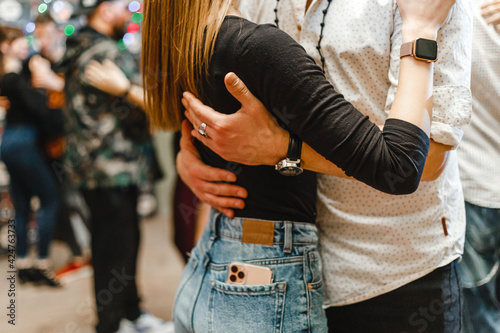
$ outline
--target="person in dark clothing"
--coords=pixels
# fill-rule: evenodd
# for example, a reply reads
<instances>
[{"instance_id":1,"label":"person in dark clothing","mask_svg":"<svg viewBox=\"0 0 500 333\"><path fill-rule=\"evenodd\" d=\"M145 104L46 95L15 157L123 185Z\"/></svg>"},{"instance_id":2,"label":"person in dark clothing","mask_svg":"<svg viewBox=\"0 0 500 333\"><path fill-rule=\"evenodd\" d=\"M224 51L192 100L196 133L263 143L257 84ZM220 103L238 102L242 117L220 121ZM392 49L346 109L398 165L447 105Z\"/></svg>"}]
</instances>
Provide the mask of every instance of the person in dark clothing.
<instances>
[{"instance_id":1,"label":"person in dark clothing","mask_svg":"<svg viewBox=\"0 0 500 333\"><path fill-rule=\"evenodd\" d=\"M72 256L70 261L55 271L57 281L62 281L65 275L80 269L88 264L88 258L83 257L82 247L77 240L70 218L80 207L72 207L73 202L68 202L68 198L72 196L70 192L75 190L68 183L63 174L59 173L59 167L63 162L63 155L65 151L66 136L64 129L65 120L62 111L65 105L64 82L63 74L59 72L58 63L61 59L64 51L62 44L62 32L58 28L56 23L49 13L38 14L34 22L36 27L34 33L39 50L39 54L34 54L24 63L23 72L35 88L43 85L51 87L44 90L54 112L54 123L57 128L53 128L53 139L46 150L55 179L56 178L61 199L61 207L54 228L54 239L64 241L70 249ZM31 69L36 69L33 76Z\"/></svg>"},{"instance_id":2,"label":"person in dark clothing","mask_svg":"<svg viewBox=\"0 0 500 333\"><path fill-rule=\"evenodd\" d=\"M26 59L28 50L26 40L21 30L8 27L0 27L0 93L9 99L10 105L6 118L6 125L2 140L1 153L10 175L11 194L16 212L15 220L17 241L16 248L18 258L16 262L21 282L30 281L35 281L52 286L59 286L54 279L48 257L50 243L52 239L53 228L60 204L56 183L40 145L41 133L39 124L43 122L51 111L48 107L46 96L42 93L33 89L25 78L21 75L22 61ZM41 206L38 216L38 259L32 266L27 257L28 253L27 233L30 210L30 201L33 196L37 196L40 200Z\"/></svg>"},{"instance_id":3,"label":"person in dark clothing","mask_svg":"<svg viewBox=\"0 0 500 333\"><path fill-rule=\"evenodd\" d=\"M141 311L136 279L137 264L140 236L137 210L138 186L149 178L149 162L143 153L143 145L148 136L141 136L145 131L136 131L134 125L137 106L124 100L132 91L123 91L121 98L117 98L92 86L85 76L85 70L92 61L102 63L109 61L114 63L130 81L138 76L135 60L129 52L120 50L116 41L125 34L125 26L132 14L127 8L128 2L123 0L107 1L100 0L92 1L81 0L76 15L87 15L88 24L74 35L67 39L66 52L61 62L66 81L67 147L63 170L73 186L81 191L90 211L92 261L94 269L94 288L98 321L96 328L97 333L128 332L164 332L166 323L152 315Z\"/></svg>"},{"instance_id":4,"label":"person in dark clothing","mask_svg":"<svg viewBox=\"0 0 500 333\"><path fill-rule=\"evenodd\" d=\"M432 87L433 65L408 57L401 60L400 87L394 105L382 131L349 103L328 83L321 69L292 38L272 25L256 25L243 19L231 0L207 1L189 1L182 7L175 0L159 2L145 1L145 18L143 30L143 62L147 109L153 126L160 129L180 129L182 118L182 107L176 98L185 90L192 90L208 106L227 114L235 113L242 105L225 88L225 79L232 87L237 81L232 71L240 77L286 129L290 131L287 159L276 166L282 173L295 176L285 178L268 165L252 166L233 163L217 155L208 147L196 141L196 147L203 161L213 167L233 170L238 175L236 184L249 190L246 206L234 212L234 219L213 211L204 234L192 253L179 287L174 306L175 332L237 331L266 332L277 330L299 332L323 332L327 331L325 314L322 309L323 291L316 247L317 231L314 224L316 215L316 174L300 169L300 138L351 176L383 191L395 194L408 194L417 189L423 170L429 146L430 111L426 108ZM417 22L422 30L414 31L408 29L404 37L408 39L417 38L423 30L434 36L447 17L453 1L427 1L425 6L417 7L409 1L400 0L397 5L408 28ZM234 284L231 272L250 276L250 266L244 274L234 262L247 262L259 266L258 271L271 271L273 278L256 284ZM197 139L209 145L210 131L217 132L217 123L203 123L187 110L186 115L198 130ZM306 166L313 169L319 164L327 163L324 158L308 155ZM183 103L189 109L190 95L185 92ZM389 174L401 180L394 184L385 178ZM183 132L189 132L190 126L184 121ZM162 38L150 38L153 33ZM269 161L270 166L278 161Z\"/></svg>"}]
</instances>

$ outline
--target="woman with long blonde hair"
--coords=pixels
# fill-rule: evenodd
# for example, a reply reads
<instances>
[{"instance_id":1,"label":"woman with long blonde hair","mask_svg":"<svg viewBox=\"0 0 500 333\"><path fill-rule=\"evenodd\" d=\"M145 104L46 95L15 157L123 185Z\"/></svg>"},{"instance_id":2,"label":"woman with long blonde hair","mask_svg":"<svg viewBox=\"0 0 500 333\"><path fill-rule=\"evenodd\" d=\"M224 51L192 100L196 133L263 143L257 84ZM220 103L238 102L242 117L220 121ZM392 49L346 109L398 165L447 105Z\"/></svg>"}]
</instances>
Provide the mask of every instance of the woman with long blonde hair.
<instances>
[{"instance_id":1,"label":"woman with long blonde hair","mask_svg":"<svg viewBox=\"0 0 500 333\"><path fill-rule=\"evenodd\" d=\"M204 162L218 168L228 168L238 176L237 184L249 190L246 204L232 219L213 210L205 231L192 253L178 288L174 308L175 332L327 332L326 319L322 308L323 294L320 259L317 249L317 230L315 226L316 179L314 173L301 170L295 159L300 158L302 140L354 178L383 191L395 194L406 194L416 190L422 174L429 145L433 64L410 57L404 57L401 62L398 93L383 132L349 103L328 83L322 70L293 39L272 25L256 25L242 18L233 0L146 0L143 34L143 73L147 111L154 129L179 130L183 119L181 99L184 91L194 92L205 104L227 114L236 112L241 106L226 90L224 81L227 73L234 72L245 82L250 90L291 134L287 157L288 169L281 171L295 176L285 177L269 166L247 166L226 161L198 142L197 147ZM453 3L453 0L397 0L403 23L403 40L409 41L423 36L431 46ZM216 124L196 124L202 136L217 130ZM387 181L387 174L398 179L396 183Z\"/></svg>"}]
</instances>

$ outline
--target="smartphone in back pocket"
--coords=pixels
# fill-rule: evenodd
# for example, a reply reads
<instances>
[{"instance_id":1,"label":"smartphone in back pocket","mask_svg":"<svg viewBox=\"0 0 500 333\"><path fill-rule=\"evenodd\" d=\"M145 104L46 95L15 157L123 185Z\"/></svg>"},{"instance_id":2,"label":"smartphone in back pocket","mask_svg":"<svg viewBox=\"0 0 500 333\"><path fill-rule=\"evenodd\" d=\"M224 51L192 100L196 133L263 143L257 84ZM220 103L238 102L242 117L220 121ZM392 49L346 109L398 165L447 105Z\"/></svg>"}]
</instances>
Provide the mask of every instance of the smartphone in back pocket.
<instances>
[{"instance_id":1,"label":"smartphone in back pocket","mask_svg":"<svg viewBox=\"0 0 500 333\"><path fill-rule=\"evenodd\" d=\"M256 265L249 264L238 262L232 262L229 264L228 275L226 283L230 284L249 285L256 285L269 284L273 282L273 272L270 268Z\"/></svg>"}]
</instances>

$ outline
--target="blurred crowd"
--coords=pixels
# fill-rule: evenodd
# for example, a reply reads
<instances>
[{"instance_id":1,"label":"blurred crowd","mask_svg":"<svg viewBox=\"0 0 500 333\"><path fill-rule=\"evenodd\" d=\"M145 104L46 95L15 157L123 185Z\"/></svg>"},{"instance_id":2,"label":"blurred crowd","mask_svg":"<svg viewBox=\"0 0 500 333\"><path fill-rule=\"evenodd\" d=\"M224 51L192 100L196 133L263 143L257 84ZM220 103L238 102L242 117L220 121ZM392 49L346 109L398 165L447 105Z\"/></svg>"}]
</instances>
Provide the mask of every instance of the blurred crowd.
<instances>
[{"instance_id":1,"label":"blurred crowd","mask_svg":"<svg viewBox=\"0 0 500 333\"><path fill-rule=\"evenodd\" d=\"M128 1L80 1L73 16L86 18L87 24L77 33L67 38L49 12L39 14L34 20L34 42L30 46L22 29L0 24L0 110L2 114L1 159L1 229L14 219L16 239L15 250L8 243L0 244L1 254L14 260L19 283L60 288L67 277L91 265L94 269L95 297L99 320L97 332L115 331L118 322L122 333L154 328L158 332L170 332L169 324L140 308L136 280L136 264L140 241L139 226L140 219L154 215L158 207L153 185L165 175L160 165L144 111L143 92L138 68L139 59L120 47L118 41L123 38L132 15ZM179 181L176 191L178 201L176 211L180 251L185 256L194 244L194 220L198 202L190 191ZM53 238L67 243L73 257L64 265L55 268L48 254ZM119 274L132 278L110 302L107 297L110 279ZM91 235L89 243L82 233Z\"/></svg>"}]
</instances>

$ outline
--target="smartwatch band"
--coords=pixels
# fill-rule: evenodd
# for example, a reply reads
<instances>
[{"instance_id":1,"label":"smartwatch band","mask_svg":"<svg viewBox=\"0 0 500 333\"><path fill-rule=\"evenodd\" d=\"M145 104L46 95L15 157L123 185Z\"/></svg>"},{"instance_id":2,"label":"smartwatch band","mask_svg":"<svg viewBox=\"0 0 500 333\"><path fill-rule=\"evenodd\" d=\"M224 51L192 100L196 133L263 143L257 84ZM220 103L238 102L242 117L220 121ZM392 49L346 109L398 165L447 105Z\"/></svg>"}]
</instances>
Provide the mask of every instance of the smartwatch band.
<instances>
[{"instance_id":1,"label":"smartwatch band","mask_svg":"<svg viewBox=\"0 0 500 333\"><path fill-rule=\"evenodd\" d=\"M413 50L414 46L414 41L410 41L412 42L403 43L401 46L400 53L400 58L402 58L408 56L414 56Z\"/></svg>"}]
</instances>

